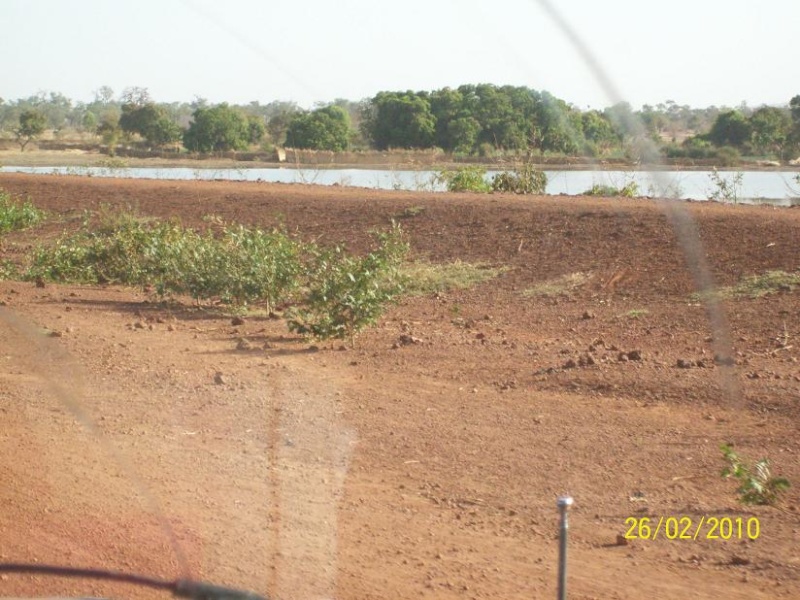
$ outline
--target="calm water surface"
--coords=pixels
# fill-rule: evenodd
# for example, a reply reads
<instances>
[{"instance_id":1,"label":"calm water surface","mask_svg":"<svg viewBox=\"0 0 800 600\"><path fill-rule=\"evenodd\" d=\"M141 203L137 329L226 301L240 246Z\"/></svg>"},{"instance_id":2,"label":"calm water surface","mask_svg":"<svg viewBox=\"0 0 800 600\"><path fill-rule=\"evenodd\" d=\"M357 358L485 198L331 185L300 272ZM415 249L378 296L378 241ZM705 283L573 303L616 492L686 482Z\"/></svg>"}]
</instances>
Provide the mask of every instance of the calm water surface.
<instances>
[{"instance_id":1,"label":"calm water surface","mask_svg":"<svg viewBox=\"0 0 800 600\"><path fill-rule=\"evenodd\" d=\"M434 182L435 171L345 169L287 168L217 169L165 168L52 167L24 167L4 166L0 171L45 174L72 174L85 176L177 180L228 180L351 186L376 189L444 191L442 185ZM547 194L577 195L597 184L620 188L632 181L637 183L641 195L706 201L715 190L710 171L546 171L548 177ZM744 171L738 194L741 202L764 203L782 206L800 205L800 185L795 181L797 171ZM733 183L735 172L719 172L721 177ZM497 171L489 171L491 177Z\"/></svg>"}]
</instances>

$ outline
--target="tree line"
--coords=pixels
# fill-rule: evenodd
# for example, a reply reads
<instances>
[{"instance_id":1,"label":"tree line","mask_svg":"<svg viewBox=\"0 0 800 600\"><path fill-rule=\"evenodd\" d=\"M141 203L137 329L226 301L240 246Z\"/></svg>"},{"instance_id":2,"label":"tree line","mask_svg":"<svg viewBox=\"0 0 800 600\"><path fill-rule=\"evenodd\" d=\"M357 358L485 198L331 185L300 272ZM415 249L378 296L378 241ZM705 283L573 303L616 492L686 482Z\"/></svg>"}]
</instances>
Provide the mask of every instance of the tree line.
<instances>
[{"instance_id":1,"label":"tree line","mask_svg":"<svg viewBox=\"0 0 800 600\"><path fill-rule=\"evenodd\" d=\"M800 153L800 94L791 99L787 108L764 106L753 111L727 110L720 113L709 130L687 140L685 146L687 153L693 153L701 156L716 149L725 149L734 160L741 155L772 157L781 160L797 157Z\"/></svg>"},{"instance_id":2,"label":"tree line","mask_svg":"<svg viewBox=\"0 0 800 600\"><path fill-rule=\"evenodd\" d=\"M182 147L191 152L209 153L277 146L330 151L408 149L440 149L451 154L491 156L501 153L622 158L635 159L641 136L654 139L668 156L698 158L755 155L784 159L800 152L800 96L795 96L787 106L751 109L744 105L733 109L711 107L698 110L672 101L635 111L625 102L600 110L580 109L548 93L521 86L478 84L428 91L383 91L361 102L338 100L306 111L292 102L250 103L245 105L211 104L199 97L190 103L157 103L146 88L126 88L118 98L108 86L96 90L93 102L75 103L56 91L14 101L0 100L0 134L15 136L22 148L48 129L65 139L75 134L99 137L110 150L122 143L143 145L150 148ZM633 129L628 126L635 118L645 127Z\"/></svg>"}]
</instances>

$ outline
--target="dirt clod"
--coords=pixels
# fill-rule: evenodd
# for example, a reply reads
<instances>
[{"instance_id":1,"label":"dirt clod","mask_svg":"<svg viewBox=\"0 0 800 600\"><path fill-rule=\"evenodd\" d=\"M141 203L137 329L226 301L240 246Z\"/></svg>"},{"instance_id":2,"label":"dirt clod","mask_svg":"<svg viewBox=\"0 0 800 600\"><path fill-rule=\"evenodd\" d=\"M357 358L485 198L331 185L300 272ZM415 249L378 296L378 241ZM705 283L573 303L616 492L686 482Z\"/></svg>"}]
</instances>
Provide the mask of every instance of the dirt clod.
<instances>
[{"instance_id":1,"label":"dirt clod","mask_svg":"<svg viewBox=\"0 0 800 600\"><path fill-rule=\"evenodd\" d=\"M254 348L253 344L245 338L239 338L237 342L236 349L239 351L248 351Z\"/></svg>"},{"instance_id":2,"label":"dirt clod","mask_svg":"<svg viewBox=\"0 0 800 600\"><path fill-rule=\"evenodd\" d=\"M642 354L641 350L632 350L627 353L627 356L629 360L634 361L641 361L642 359Z\"/></svg>"}]
</instances>

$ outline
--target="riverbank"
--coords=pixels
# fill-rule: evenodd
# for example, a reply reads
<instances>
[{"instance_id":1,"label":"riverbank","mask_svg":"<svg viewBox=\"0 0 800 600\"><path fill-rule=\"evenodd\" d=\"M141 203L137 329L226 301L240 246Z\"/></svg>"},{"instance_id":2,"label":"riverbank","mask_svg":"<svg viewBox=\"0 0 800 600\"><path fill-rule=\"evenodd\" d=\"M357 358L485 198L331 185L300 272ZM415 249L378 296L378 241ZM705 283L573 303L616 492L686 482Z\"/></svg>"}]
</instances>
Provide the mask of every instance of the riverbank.
<instances>
[{"instance_id":1,"label":"riverbank","mask_svg":"<svg viewBox=\"0 0 800 600\"><path fill-rule=\"evenodd\" d=\"M261 167L239 162L222 162L215 168L196 161L185 166L159 166L157 162L138 161L138 166L119 159L101 159L83 166L0 166L0 172L58 176L67 175L117 179L246 181L264 183L297 184L391 190L442 192L446 190L440 170L434 167L423 168L406 166L369 168L363 166L354 168L300 164ZM554 196L583 194L612 196L622 194L642 197L705 201L714 200L735 204L740 203L766 204L776 206L793 206L800 203L800 188L797 172L786 170L754 170L720 173L711 170L617 169L553 169L545 166L543 171L547 178L545 193ZM495 165L486 172L487 179L508 168Z\"/></svg>"},{"instance_id":2,"label":"riverbank","mask_svg":"<svg viewBox=\"0 0 800 600\"><path fill-rule=\"evenodd\" d=\"M50 150L37 148L24 152L7 148L0 151L0 166L41 167L110 167L152 168L229 169L275 168L298 167L321 169L378 169L427 170L450 169L471 165L481 166L489 170L508 168L514 164L513 158L454 157L441 152L425 151L350 152L341 153L287 150L286 161L281 162L267 153L227 153L221 156L192 157L188 155L168 152L151 153L135 150L118 152L117 156L111 157L99 151L80 148ZM734 167L715 165L713 160L683 160L665 159L663 163L650 165L617 159L592 159L585 157L536 157L536 166L544 170L570 171L605 170L641 171L664 170L701 171L716 168L720 170L775 171L800 171L800 165L771 164L767 161L745 161Z\"/></svg>"}]
</instances>

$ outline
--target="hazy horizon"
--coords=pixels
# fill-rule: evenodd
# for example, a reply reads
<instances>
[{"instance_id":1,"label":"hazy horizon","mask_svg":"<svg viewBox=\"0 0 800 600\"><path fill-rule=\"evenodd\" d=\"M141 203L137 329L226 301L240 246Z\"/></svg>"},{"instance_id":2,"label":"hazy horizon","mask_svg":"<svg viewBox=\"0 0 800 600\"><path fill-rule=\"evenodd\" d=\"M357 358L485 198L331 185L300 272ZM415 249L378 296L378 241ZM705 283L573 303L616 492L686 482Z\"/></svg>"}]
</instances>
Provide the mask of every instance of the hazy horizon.
<instances>
[{"instance_id":1,"label":"hazy horizon","mask_svg":"<svg viewBox=\"0 0 800 600\"><path fill-rule=\"evenodd\" d=\"M566 35L555 25L537 0L408 0L403 5L347 0L334 4L311 0L299 5L248 0L231 0L223 5L209 0L149 0L108 2L101 0L5 0L0 6L0 17L6 26L0 47L7 59L0 97L9 100L25 99L42 91L58 92L75 101L90 102L99 87L111 86L117 99L125 87L147 87L156 102L189 102L199 96L213 103L294 102L306 108L340 98L355 101L374 96L378 91L429 90L481 83L522 86L548 92L581 109L606 107L621 99L638 108L671 100L690 107L784 105L800 90L789 74L794 72L792 38L800 16L800 2L781 0L771 3L769 12L744 0L673 1L666 9L627 0L608 0L601 4L578 0L561 0L556 7L620 93L610 98Z\"/></svg>"}]
</instances>

